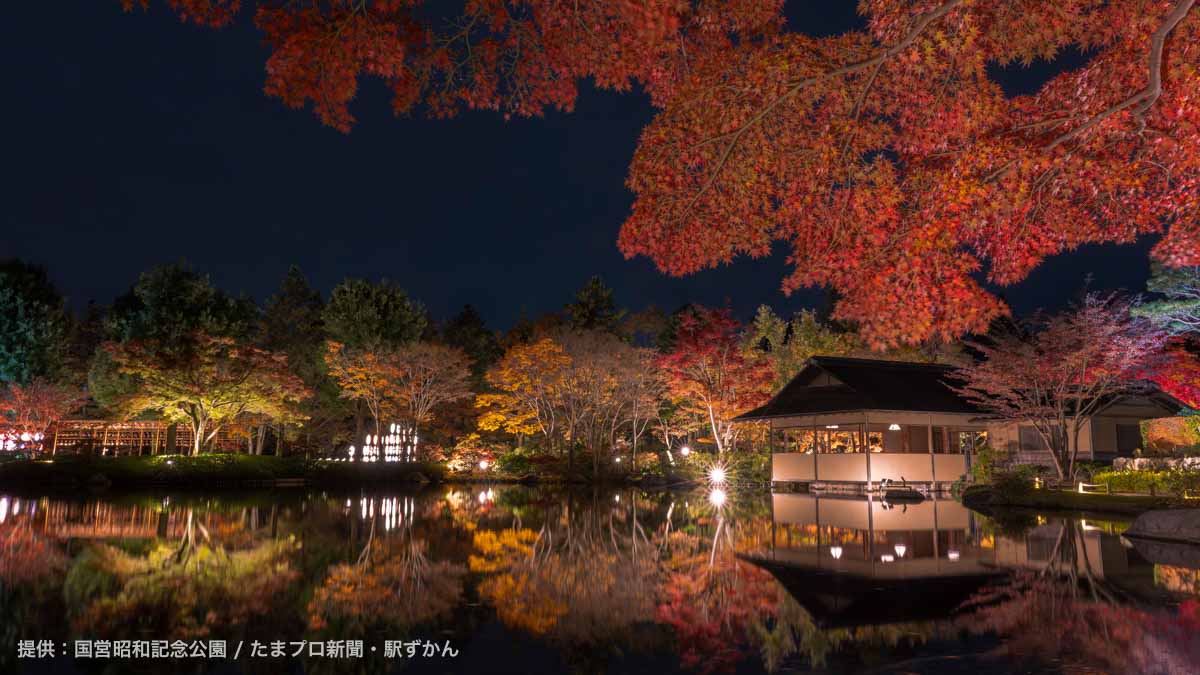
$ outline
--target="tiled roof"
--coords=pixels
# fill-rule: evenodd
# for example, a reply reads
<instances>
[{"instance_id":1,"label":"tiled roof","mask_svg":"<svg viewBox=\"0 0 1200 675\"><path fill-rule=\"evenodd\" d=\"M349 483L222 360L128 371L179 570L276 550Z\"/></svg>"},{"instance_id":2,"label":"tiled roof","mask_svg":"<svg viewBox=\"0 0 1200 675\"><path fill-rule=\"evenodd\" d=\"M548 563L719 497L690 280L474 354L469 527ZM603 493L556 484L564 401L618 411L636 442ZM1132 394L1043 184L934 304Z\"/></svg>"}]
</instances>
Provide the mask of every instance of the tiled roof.
<instances>
[{"instance_id":1,"label":"tiled roof","mask_svg":"<svg viewBox=\"0 0 1200 675\"><path fill-rule=\"evenodd\" d=\"M765 405L739 416L737 420L744 421L774 417L868 410L965 413L979 414L980 410L954 393L946 383L952 381L955 367L943 364L928 364L839 357L816 356L810 359L802 371Z\"/></svg>"}]
</instances>

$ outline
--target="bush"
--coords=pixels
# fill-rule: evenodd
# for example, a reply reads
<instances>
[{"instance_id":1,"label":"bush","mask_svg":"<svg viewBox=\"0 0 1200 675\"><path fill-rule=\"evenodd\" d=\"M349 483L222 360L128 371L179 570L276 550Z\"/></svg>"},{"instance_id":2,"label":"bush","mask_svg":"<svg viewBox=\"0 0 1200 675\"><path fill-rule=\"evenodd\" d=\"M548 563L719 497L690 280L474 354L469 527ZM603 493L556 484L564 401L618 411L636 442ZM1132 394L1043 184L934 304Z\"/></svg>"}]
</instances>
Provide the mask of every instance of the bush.
<instances>
[{"instance_id":1,"label":"bush","mask_svg":"<svg viewBox=\"0 0 1200 675\"><path fill-rule=\"evenodd\" d=\"M978 484L991 482L1001 462L1000 454L988 445L983 445L971 458L970 478L972 482Z\"/></svg>"},{"instance_id":2,"label":"bush","mask_svg":"<svg viewBox=\"0 0 1200 675\"><path fill-rule=\"evenodd\" d=\"M1165 471L1143 470L1113 470L1096 472L1092 478L1092 483L1107 484L1113 492L1133 492L1181 495L1186 491L1200 491L1200 472L1174 469Z\"/></svg>"},{"instance_id":3,"label":"bush","mask_svg":"<svg viewBox=\"0 0 1200 675\"><path fill-rule=\"evenodd\" d=\"M1046 468L1036 465L1017 465L1004 470L996 470L993 474L991 483L998 492L1005 495L1022 495L1031 492L1034 488L1034 481Z\"/></svg>"}]
</instances>

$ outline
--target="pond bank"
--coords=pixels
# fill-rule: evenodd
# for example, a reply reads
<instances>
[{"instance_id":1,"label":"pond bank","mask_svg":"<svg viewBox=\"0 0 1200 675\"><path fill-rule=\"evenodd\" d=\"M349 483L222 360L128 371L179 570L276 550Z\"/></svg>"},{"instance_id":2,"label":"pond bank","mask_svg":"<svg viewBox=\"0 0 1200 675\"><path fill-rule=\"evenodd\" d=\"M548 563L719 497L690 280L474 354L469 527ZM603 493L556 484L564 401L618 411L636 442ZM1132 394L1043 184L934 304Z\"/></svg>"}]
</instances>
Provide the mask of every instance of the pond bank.
<instances>
[{"instance_id":1,"label":"pond bank","mask_svg":"<svg viewBox=\"0 0 1200 675\"><path fill-rule=\"evenodd\" d=\"M209 454L194 457L177 455L137 456L112 458L68 456L35 460L18 460L0 464L0 486L49 488L57 490L87 488L92 489L166 487L201 488L289 487L394 484L460 483L637 486L648 488L669 488L695 486L696 482L688 478L632 478L607 475L596 481L581 477L484 475L473 473L449 473L444 464L425 462L403 463L351 463L288 457L221 454Z\"/></svg>"},{"instance_id":2,"label":"pond bank","mask_svg":"<svg viewBox=\"0 0 1200 675\"><path fill-rule=\"evenodd\" d=\"M1151 510L1178 508L1200 508L1200 501L1163 496L1095 494L1064 490L1036 489L1025 492L1003 492L986 485L968 487L962 494L962 503L971 509L984 510L994 507L1011 507L1055 511L1094 512L1135 516Z\"/></svg>"}]
</instances>

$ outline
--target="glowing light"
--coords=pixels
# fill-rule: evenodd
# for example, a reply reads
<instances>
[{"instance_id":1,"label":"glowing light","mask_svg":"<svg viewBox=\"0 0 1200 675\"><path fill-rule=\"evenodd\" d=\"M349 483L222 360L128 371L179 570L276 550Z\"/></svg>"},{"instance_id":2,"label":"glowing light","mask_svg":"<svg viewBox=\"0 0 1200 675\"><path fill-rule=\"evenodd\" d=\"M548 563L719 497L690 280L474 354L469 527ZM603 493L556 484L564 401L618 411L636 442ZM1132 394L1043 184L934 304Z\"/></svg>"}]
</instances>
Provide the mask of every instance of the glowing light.
<instances>
[{"instance_id":1,"label":"glowing light","mask_svg":"<svg viewBox=\"0 0 1200 675\"><path fill-rule=\"evenodd\" d=\"M680 454L685 457L689 456L691 451L690 447L687 445L685 445L680 448Z\"/></svg>"},{"instance_id":2,"label":"glowing light","mask_svg":"<svg viewBox=\"0 0 1200 675\"><path fill-rule=\"evenodd\" d=\"M0 498L0 523L2 523L7 519L9 505L9 501L7 497L2 497L4 498Z\"/></svg>"},{"instance_id":3,"label":"glowing light","mask_svg":"<svg viewBox=\"0 0 1200 675\"><path fill-rule=\"evenodd\" d=\"M960 558L960 553L957 549L952 549L947 552L947 558L951 561L958 561Z\"/></svg>"},{"instance_id":4,"label":"glowing light","mask_svg":"<svg viewBox=\"0 0 1200 675\"><path fill-rule=\"evenodd\" d=\"M897 544L893 546L897 557L904 557L907 550L906 544Z\"/></svg>"},{"instance_id":5,"label":"glowing light","mask_svg":"<svg viewBox=\"0 0 1200 675\"><path fill-rule=\"evenodd\" d=\"M173 465L175 461L171 460L167 460L166 463L168 465Z\"/></svg>"},{"instance_id":6,"label":"glowing light","mask_svg":"<svg viewBox=\"0 0 1200 675\"><path fill-rule=\"evenodd\" d=\"M710 491L708 498L710 503L714 506L718 508L722 507L727 502L727 495L724 490L717 488Z\"/></svg>"},{"instance_id":7,"label":"glowing light","mask_svg":"<svg viewBox=\"0 0 1200 675\"><path fill-rule=\"evenodd\" d=\"M889 554L885 554L881 556L881 562L894 562L895 559L893 555Z\"/></svg>"},{"instance_id":8,"label":"glowing light","mask_svg":"<svg viewBox=\"0 0 1200 675\"><path fill-rule=\"evenodd\" d=\"M616 457L615 459L615 463L621 463L621 457Z\"/></svg>"},{"instance_id":9,"label":"glowing light","mask_svg":"<svg viewBox=\"0 0 1200 675\"><path fill-rule=\"evenodd\" d=\"M479 468L482 470L487 470L490 463L486 460L481 460L479 463Z\"/></svg>"},{"instance_id":10,"label":"glowing light","mask_svg":"<svg viewBox=\"0 0 1200 675\"><path fill-rule=\"evenodd\" d=\"M843 553L843 548L840 546L832 546L829 550L831 556L835 559L840 559Z\"/></svg>"},{"instance_id":11,"label":"glowing light","mask_svg":"<svg viewBox=\"0 0 1200 675\"><path fill-rule=\"evenodd\" d=\"M708 475L710 483L719 485L725 483L727 478L726 471L724 468L718 465L711 468Z\"/></svg>"},{"instance_id":12,"label":"glowing light","mask_svg":"<svg viewBox=\"0 0 1200 675\"><path fill-rule=\"evenodd\" d=\"M899 431L901 430L901 426L897 423L893 423L889 425L888 430L891 431Z\"/></svg>"},{"instance_id":13,"label":"glowing light","mask_svg":"<svg viewBox=\"0 0 1200 675\"><path fill-rule=\"evenodd\" d=\"M618 494L614 496L614 501L618 503L620 502L620 495Z\"/></svg>"},{"instance_id":14,"label":"glowing light","mask_svg":"<svg viewBox=\"0 0 1200 675\"><path fill-rule=\"evenodd\" d=\"M840 425L833 424L835 425L826 425L825 428L828 429L838 429Z\"/></svg>"},{"instance_id":15,"label":"glowing light","mask_svg":"<svg viewBox=\"0 0 1200 675\"><path fill-rule=\"evenodd\" d=\"M32 440L32 436L29 432L25 432L20 435L20 440L24 442L28 442L28 441Z\"/></svg>"}]
</instances>

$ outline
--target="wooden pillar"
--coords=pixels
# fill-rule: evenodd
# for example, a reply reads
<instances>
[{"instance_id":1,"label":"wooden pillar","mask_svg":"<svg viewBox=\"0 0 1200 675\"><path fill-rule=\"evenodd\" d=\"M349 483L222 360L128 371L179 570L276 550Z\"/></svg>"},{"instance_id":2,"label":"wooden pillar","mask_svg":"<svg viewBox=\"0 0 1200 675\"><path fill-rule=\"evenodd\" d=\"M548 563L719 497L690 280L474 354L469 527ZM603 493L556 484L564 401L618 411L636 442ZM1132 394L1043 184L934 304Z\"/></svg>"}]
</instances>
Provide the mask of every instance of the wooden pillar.
<instances>
[{"instance_id":1,"label":"wooden pillar","mask_svg":"<svg viewBox=\"0 0 1200 675\"><path fill-rule=\"evenodd\" d=\"M866 458L866 467L867 491L870 492L872 484L871 457L871 453L869 443L864 443ZM864 440L869 439L869 413L864 412L862 425L861 427L865 436Z\"/></svg>"},{"instance_id":2,"label":"wooden pillar","mask_svg":"<svg viewBox=\"0 0 1200 675\"><path fill-rule=\"evenodd\" d=\"M929 423L927 427L927 437L928 449L930 457L931 467L931 482L934 488L936 485L936 465L933 440L933 419L931 414L929 417Z\"/></svg>"}]
</instances>

